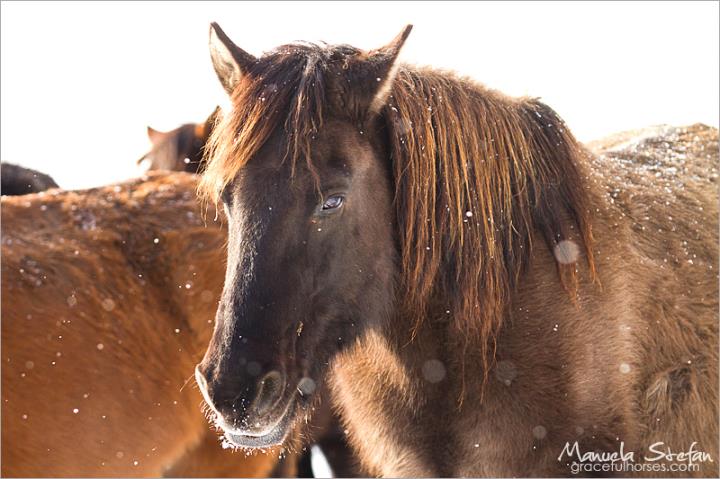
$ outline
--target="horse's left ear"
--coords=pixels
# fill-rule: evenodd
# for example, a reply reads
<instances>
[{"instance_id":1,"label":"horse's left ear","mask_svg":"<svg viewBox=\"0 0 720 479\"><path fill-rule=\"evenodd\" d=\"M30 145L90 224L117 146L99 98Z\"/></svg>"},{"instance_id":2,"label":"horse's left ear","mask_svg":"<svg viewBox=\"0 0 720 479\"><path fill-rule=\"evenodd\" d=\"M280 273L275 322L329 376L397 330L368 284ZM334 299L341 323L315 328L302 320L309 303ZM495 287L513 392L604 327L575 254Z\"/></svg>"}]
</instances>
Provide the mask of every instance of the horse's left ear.
<instances>
[{"instance_id":1,"label":"horse's left ear","mask_svg":"<svg viewBox=\"0 0 720 479\"><path fill-rule=\"evenodd\" d=\"M147 126L147 135L152 144L155 145L159 143L165 138L166 134L157 130L156 130L149 126Z\"/></svg>"},{"instance_id":2,"label":"horse's left ear","mask_svg":"<svg viewBox=\"0 0 720 479\"><path fill-rule=\"evenodd\" d=\"M400 51L411 31L413 26L409 24L388 44L376 50L370 52L368 60L369 66L372 71L372 80L374 80L377 86L369 108L370 113L374 114L379 112L384 105L390 92L399 67L398 58Z\"/></svg>"},{"instance_id":3,"label":"horse's left ear","mask_svg":"<svg viewBox=\"0 0 720 479\"><path fill-rule=\"evenodd\" d=\"M233 43L216 22L212 22L210 28L209 47L213 66L218 77L222 85L228 94L232 95L237 85L244 76L247 75L252 66L257 60L254 56L246 52Z\"/></svg>"}]
</instances>

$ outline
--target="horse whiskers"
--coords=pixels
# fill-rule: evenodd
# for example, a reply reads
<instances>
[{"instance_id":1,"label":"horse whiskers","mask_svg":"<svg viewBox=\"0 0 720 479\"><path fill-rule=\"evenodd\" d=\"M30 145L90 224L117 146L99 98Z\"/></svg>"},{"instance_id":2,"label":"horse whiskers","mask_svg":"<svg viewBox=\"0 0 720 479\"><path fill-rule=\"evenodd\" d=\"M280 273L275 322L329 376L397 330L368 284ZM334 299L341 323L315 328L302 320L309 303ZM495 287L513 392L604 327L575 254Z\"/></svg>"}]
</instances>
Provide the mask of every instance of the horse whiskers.
<instances>
[{"instance_id":1,"label":"horse whiskers","mask_svg":"<svg viewBox=\"0 0 720 479\"><path fill-rule=\"evenodd\" d=\"M200 408L202 413L210 425L210 426L215 428L217 430L223 429L218 425L218 421L217 414L205 401L201 401Z\"/></svg>"},{"instance_id":2,"label":"horse whiskers","mask_svg":"<svg viewBox=\"0 0 720 479\"><path fill-rule=\"evenodd\" d=\"M194 377L194 373L192 373L185 381L179 390L181 393L185 387ZM197 387L196 383L195 386L196 387Z\"/></svg>"}]
</instances>

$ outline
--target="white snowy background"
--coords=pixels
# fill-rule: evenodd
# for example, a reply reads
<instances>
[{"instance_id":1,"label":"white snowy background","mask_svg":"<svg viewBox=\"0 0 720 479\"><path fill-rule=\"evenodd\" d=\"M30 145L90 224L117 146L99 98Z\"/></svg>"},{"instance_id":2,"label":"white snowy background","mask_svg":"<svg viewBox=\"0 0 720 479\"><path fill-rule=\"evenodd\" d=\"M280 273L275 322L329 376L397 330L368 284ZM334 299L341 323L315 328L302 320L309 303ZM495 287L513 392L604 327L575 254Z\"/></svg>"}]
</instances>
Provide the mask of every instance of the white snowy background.
<instances>
[{"instance_id":1,"label":"white snowy background","mask_svg":"<svg viewBox=\"0 0 720 479\"><path fill-rule=\"evenodd\" d=\"M662 123L718 125L719 56L718 52L718 2L562 3L324 3L304 2L282 3L2 3L1 10L1 159L48 172L64 188L91 187L139 175L135 162L149 147L145 126L168 131L182 123L202 121L224 97L209 62L207 43L209 21L217 21L238 45L256 55L286 42L306 40L347 43L363 48L376 48L393 38L407 22L416 25L401 56L404 61L457 71L510 94L539 96L562 115L580 140L592 140L614 132Z\"/></svg>"}]
</instances>

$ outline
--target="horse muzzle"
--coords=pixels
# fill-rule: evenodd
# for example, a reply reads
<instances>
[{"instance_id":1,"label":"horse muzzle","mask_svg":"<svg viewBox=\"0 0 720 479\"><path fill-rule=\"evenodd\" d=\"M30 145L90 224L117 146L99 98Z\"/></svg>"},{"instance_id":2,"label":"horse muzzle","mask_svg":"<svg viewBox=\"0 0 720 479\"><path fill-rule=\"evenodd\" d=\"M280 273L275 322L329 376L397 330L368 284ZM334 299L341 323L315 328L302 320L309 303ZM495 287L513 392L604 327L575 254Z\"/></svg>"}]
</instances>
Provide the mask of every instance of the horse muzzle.
<instances>
[{"instance_id":1,"label":"horse muzzle","mask_svg":"<svg viewBox=\"0 0 720 479\"><path fill-rule=\"evenodd\" d=\"M270 424L266 423L261 426L257 423L252 427L248 429L236 428L223 428L226 440L233 446L245 448L261 448L270 447L283 444L292 428L296 414L297 405L295 399L291 398L288 402L283 412L276 418L276 422Z\"/></svg>"},{"instance_id":2,"label":"horse muzzle","mask_svg":"<svg viewBox=\"0 0 720 479\"><path fill-rule=\"evenodd\" d=\"M282 444L291 428L296 412L296 405L295 391L287 391L285 378L281 372L273 370L264 375L253 387L243 389L232 381L231 387L215 378L208 378L198 365L195 370L195 378L206 402L215 415L215 424L224 431L226 438L232 445L251 448L266 447ZM253 398L248 400L248 395Z\"/></svg>"}]
</instances>

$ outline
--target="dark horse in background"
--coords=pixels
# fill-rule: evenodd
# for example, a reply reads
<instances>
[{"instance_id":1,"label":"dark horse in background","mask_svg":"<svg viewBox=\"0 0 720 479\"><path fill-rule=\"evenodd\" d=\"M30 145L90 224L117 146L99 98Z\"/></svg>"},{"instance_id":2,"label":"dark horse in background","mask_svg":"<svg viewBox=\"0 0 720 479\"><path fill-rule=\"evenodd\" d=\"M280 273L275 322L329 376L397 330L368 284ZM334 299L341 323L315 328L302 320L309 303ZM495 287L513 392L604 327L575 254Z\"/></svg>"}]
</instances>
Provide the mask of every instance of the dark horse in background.
<instances>
[{"instance_id":1,"label":"dark horse in background","mask_svg":"<svg viewBox=\"0 0 720 479\"><path fill-rule=\"evenodd\" d=\"M32 169L9 163L0 163L0 191L2 195L21 195L39 192L58 187L57 183L48 175Z\"/></svg>"},{"instance_id":2,"label":"dark horse in background","mask_svg":"<svg viewBox=\"0 0 720 479\"><path fill-rule=\"evenodd\" d=\"M657 452L704 451L691 470L666 470L662 475L718 475L718 316L717 131L704 143L691 139L679 150L666 140L662 155L594 156L577 142L557 113L537 99L509 97L452 74L398 64L397 58L410 27L385 47L365 52L349 46L287 45L257 58L239 48L213 23L210 45L213 65L234 106L212 133L201 190L225 206L229 229L227 271L212 340L195 376L229 443L253 449L282 443L295 423L308 415L317 389L326 381L367 473L391 476L566 476L575 462L588 467L579 474L597 475L599 462L585 453L632 451L638 463ZM631 468L619 475L648 474Z\"/></svg>"}]
</instances>

